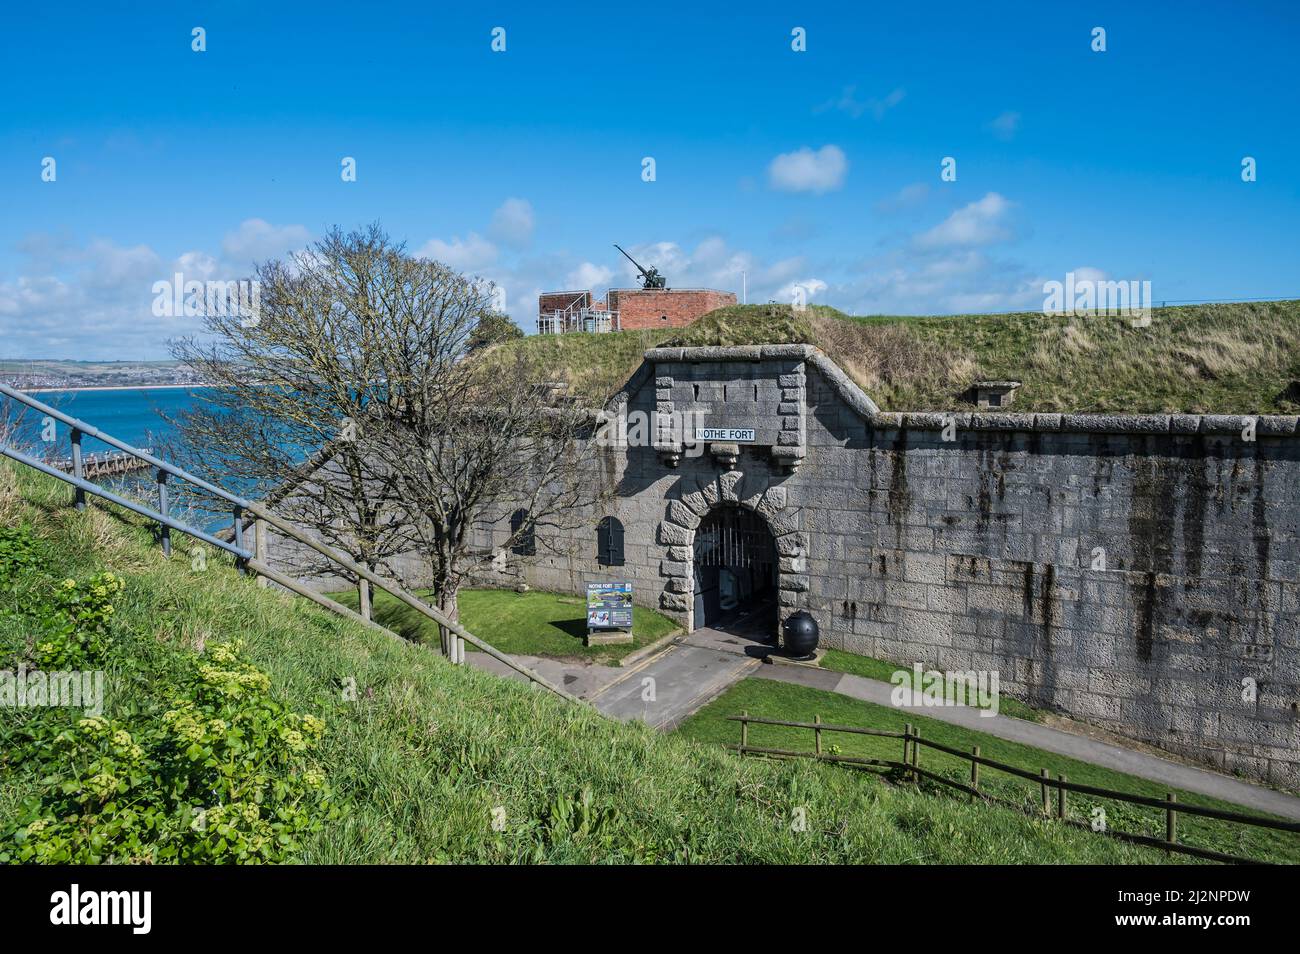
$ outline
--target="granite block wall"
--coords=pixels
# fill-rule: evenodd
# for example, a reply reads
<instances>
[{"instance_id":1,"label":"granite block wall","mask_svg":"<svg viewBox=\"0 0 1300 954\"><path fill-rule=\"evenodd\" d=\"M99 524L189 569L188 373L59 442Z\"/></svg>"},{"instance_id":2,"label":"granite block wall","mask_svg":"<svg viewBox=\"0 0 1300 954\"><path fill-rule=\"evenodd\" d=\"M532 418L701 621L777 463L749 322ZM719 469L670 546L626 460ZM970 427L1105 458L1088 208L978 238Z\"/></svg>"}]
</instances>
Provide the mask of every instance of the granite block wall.
<instances>
[{"instance_id":1,"label":"granite block wall","mask_svg":"<svg viewBox=\"0 0 1300 954\"><path fill-rule=\"evenodd\" d=\"M1300 445L1295 419L1181 415L883 414L816 350L777 349L662 349L648 353L647 370L610 404L628 411L697 412L704 426L755 427L756 441L721 459L709 445L675 458L649 446L606 450L619 490L608 511L625 522L628 564L614 571L595 565L595 527L568 558L542 559L526 573L535 586L579 590L586 579L618 575L635 581L639 597L691 626L693 528L713 505L751 506L768 518L781 554L782 615L804 607L818 619L825 645L909 665L917 661L946 670L996 670L1004 693L1218 767L1300 789ZM797 410L800 457L781 453L782 414Z\"/></svg>"}]
</instances>

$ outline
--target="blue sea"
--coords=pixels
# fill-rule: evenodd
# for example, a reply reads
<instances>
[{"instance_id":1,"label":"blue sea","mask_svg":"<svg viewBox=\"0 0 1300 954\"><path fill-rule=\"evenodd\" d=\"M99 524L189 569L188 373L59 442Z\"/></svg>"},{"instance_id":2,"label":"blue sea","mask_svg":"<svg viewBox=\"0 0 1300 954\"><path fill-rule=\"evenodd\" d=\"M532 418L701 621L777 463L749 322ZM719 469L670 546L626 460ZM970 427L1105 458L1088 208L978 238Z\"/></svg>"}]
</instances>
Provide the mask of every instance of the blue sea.
<instances>
[{"instance_id":1,"label":"blue sea","mask_svg":"<svg viewBox=\"0 0 1300 954\"><path fill-rule=\"evenodd\" d=\"M168 388L51 391L31 393L31 397L135 447L159 450L173 430L162 415L174 416L195 405L210 388ZM29 410L22 420L21 437L32 442L42 441L41 415ZM70 455L69 428L60 422L56 426L54 454ZM87 437L83 442L84 453L97 453L113 449L109 446Z\"/></svg>"},{"instance_id":2,"label":"blue sea","mask_svg":"<svg viewBox=\"0 0 1300 954\"><path fill-rule=\"evenodd\" d=\"M30 397L134 447L149 450L163 459L168 459L167 440L174 435L174 428L164 416L176 417L202 400L208 388L148 388L95 390L91 389L33 392ZM36 448L38 457L67 457L71 455L70 426L56 420L52 443L43 439L48 435L40 412L29 408L20 418L17 444L30 454L29 446ZM153 473L149 469L124 478L115 478L107 484L118 491L151 498L153 493ZM228 512L208 512L197 508L190 513L199 525L210 532L230 524ZM117 451L110 445L87 436L82 441L83 453L90 454ZM217 481L238 492L238 479ZM7 403L10 415L23 406L11 401Z\"/></svg>"}]
</instances>

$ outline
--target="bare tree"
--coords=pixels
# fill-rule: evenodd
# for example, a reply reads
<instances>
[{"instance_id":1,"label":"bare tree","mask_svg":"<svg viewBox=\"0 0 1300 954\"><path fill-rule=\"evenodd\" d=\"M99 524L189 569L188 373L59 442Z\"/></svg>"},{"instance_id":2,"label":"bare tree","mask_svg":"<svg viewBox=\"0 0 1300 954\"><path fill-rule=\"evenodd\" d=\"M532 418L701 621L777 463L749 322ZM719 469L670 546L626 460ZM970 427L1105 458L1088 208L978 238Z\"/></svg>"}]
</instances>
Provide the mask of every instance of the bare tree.
<instances>
[{"instance_id":1,"label":"bare tree","mask_svg":"<svg viewBox=\"0 0 1300 954\"><path fill-rule=\"evenodd\" d=\"M413 541L404 521L392 518L393 477L375 466L357 438L365 420L390 399L375 329L398 315L419 309L432 281L407 269L408 259L376 225L347 235L336 229L306 251L256 267L258 310L252 314L234 309L211 309L203 316L204 336L172 342L172 355L191 365L211 388L203 401L176 419L184 458L202 473L244 495L274 501L282 513L369 569L385 568L387 560L410 549ZM327 565L309 562L304 568L325 570Z\"/></svg>"},{"instance_id":2,"label":"bare tree","mask_svg":"<svg viewBox=\"0 0 1300 954\"><path fill-rule=\"evenodd\" d=\"M592 466L593 415L574 404L557 397L540 372L517 353L497 353L482 358L441 363L437 370L412 366L390 380L403 398L379 428L374 445L376 455L399 482L402 499L429 563L432 590L438 606L450 619L458 619L458 591L504 549L526 559L540 552L559 552L572 546L569 531L584 522L610 489L600 469ZM409 354L430 358L435 352L414 348ZM493 532L500 544L494 548L483 543Z\"/></svg>"},{"instance_id":3,"label":"bare tree","mask_svg":"<svg viewBox=\"0 0 1300 954\"><path fill-rule=\"evenodd\" d=\"M568 534L552 532L584 520L607 489L590 462L590 415L570 402L555 399L542 370L511 349L491 346L504 337L492 308L493 286L436 262L415 258L375 226L357 233L334 232L302 254L257 268L261 310L255 322L237 314L214 314L205 319L208 343L185 340L172 349L214 386L210 401L178 421L190 454L208 474L238 473L244 492L277 500L278 509L367 567L383 567L390 558L416 550L426 559L435 603L453 620L458 618L458 592L495 554L480 532L509 523L504 546L525 549L561 547ZM527 517L510 524L516 511Z\"/></svg>"}]
</instances>

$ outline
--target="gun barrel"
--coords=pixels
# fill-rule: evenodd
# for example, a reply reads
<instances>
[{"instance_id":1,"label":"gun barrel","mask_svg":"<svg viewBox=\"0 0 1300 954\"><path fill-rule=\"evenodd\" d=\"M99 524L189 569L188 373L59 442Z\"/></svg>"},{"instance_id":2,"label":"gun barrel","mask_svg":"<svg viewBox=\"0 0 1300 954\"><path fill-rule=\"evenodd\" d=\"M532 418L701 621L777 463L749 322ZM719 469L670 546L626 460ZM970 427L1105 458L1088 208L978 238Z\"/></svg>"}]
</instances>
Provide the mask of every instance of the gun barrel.
<instances>
[{"instance_id":1,"label":"gun barrel","mask_svg":"<svg viewBox=\"0 0 1300 954\"><path fill-rule=\"evenodd\" d=\"M641 272L642 276L647 274L646 270L635 261L622 247L615 243L614 246Z\"/></svg>"}]
</instances>

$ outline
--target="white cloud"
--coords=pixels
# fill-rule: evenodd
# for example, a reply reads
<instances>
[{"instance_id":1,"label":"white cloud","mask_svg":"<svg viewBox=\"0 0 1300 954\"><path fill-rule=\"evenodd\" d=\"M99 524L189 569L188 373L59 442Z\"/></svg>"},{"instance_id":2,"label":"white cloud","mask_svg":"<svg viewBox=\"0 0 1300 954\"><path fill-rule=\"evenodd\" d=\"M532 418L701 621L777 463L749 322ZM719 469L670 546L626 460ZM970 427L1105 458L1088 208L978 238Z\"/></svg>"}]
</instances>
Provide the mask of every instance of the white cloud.
<instances>
[{"instance_id":1,"label":"white cloud","mask_svg":"<svg viewBox=\"0 0 1300 954\"><path fill-rule=\"evenodd\" d=\"M535 215L531 203L524 199L511 197L505 200L495 212L488 233L499 241L511 246L520 247L526 245L531 238L535 227Z\"/></svg>"},{"instance_id":2,"label":"white cloud","mask_svg":"<svg viewBox=\"0 0 1300 954\"><path fill-rule=\"evenodd\" d=\"M302 225L277 226L259 218L253 218L243 221L238 228L224 237L222 244L222 257L237 268L248 269L254 264L284 257L305 247L311 239L311 233Z\"/></svg>"},{"instance_id":3,"label":"white cloud","mask_svg":"<svg viewBox=\"0 0 1300 954\"><path fill-rule=\"evenodd\" d=\"M31 234L14 246L21 257L13 278L0 279L0 315L5 316L3 350L11 354L34 357L116 358L139 359L167 357L166 340L200 332L197 319L153 315L155 282L173 283L178 272L184 281L237 280L248 277L254 262L282 256L305 245L311 237L303 225L276 226L261 219L249 219L223 237L220 256L203 250L188 250L170 259L147 245L124 246L100 237L81 243L68 235Z\"/></svg>"},{"instance_id":4,"label":"white cloud","mask_svg":"<svg viewBox=\"0 0 1300 954\"><path fill-rule=\"evenodd\" d=\"M768 174L771 187L782 191L823 193L836 190L843 186L848 170L848 161L843 151L837 146L828 144L816 151L808 147L776 156L769 165Z\"/></svg>"},{"instance_id":5,"label":"white cloud","mask_svg":"<svg viewBox=\"0 0 1300 954\"><path fill-rule=\"evenodd\" d=\"M608 286L614 275L613 269L585 261L567 274L565 281L565 289L580 290L584 289L599 292Z\"/></svg>"},{"instance_id":6,"label":"white cloud","mask_svg":"<svg viewBox=\"0 0 1300 954\"><path fill-rule=\"evenodd\" d=\"M1005 140L1011 140L1019 130L1021 119L1021 114L1013 111L1006 111L987 124L986 128L999 138Z\"/></svg>"},{"instance_id":7,"label":"white cloud","mask_svg":"<svg viewBox=\"0 0 1300 954\"><path fill-rule=\"evenodd\" d=\"M24 262L16 278L0 281L0 315L5 315L3 351L20 357L131 358L165 358L167 339L195 333L200 329L194 319L153 316L154 282L171 281L177 271L200 281L213 272L215 259L201 253L188 253L168 261L146 245L122 246L108 240L96 239L80 246L71 240L59 240L58 255L50 255L52 247L39 241L22 247L37 251Z\"/></svg>"},{"instance_id":8,"label":"white cloud","mask_svg":"<svg viewBox=\"0 0 1300 954\"><path fill-rule=\"evenodd\" d=\"M1006 221L1012 205L998 193L990 192L980 199L953 212L946 220L916 237L915 242L918 248L929 249L959 246L981 246L1010 239L1011 233Z\"/></svg>"},{"instance_id":9,"label":"white cloud","mask_svg":"<svg viewBox=\"0 0 1300 954\"><path fill-rule=\"evenodd\" d=\"M931 188L925 183L914 183L905 186L893 195L879 201L876 205L877 211L888 214L897 212L914 207L922 203L928 196Z\"/></svg>"},{"instance_id":10,"label":"white cloud","mask_svg":"<svg viewBox=\"0 0 1300 954\"><path fill-rule=\"evenodd\" d=\"M457 236L448 241L437 239L431 239L413 253L417 257L435 260L459 271L472 271L482 269L496 261L498 252L495 245L475 232L471 232L464 240Z\"/></svg>"},{"instance_id":11,"label":"white cloud","mask_svg":"<svg viewBox=\"0 0 1300 954\"><path fill-rule=\"evenodd\" d=\"M88 288L109 291L138 282L144 282L157 273L162 262L159 257L149 246L139 245L124 248L104 239L96 239L90 243L82 260L85 267L82 273L82 281Z\"/></svg>"},{"instance_id":12,"label":"white cloud","mask_svg":"<svg viewBox=\"0 0 1300 954\"><path fill-rule=\"evenodd\" d=\"M828 289L828 284L820 279L811 278L789 283L780 288L773 297L775 301L786 303L794 303L802 299L803 304L811 304L817 296Z\"/></svg>"},{"instance_id":13,"label":"white cloud","mask_svg":"<svg viewBox=\"0 0 1300 954\"><path fill-rule=\"evenodd\" d=\"M902 102L906 94L904 88L896 88L882 98L857 99L855 85L844 86L839 97L831 100L816 108L814 112L823 112L833 108L855 118L859 118L869 111L877 121L882 120L887 112Z\"/></svg>"}]
</instances>

